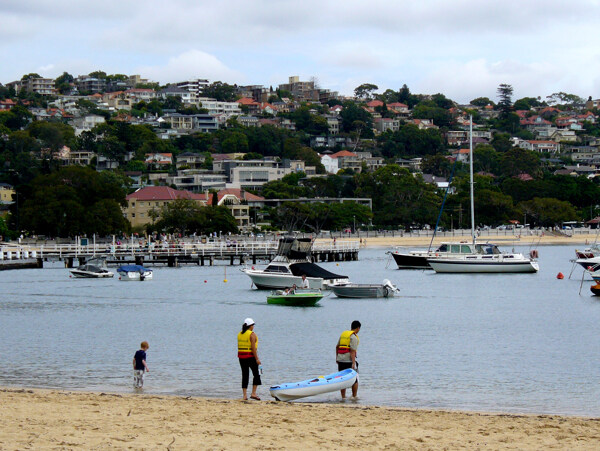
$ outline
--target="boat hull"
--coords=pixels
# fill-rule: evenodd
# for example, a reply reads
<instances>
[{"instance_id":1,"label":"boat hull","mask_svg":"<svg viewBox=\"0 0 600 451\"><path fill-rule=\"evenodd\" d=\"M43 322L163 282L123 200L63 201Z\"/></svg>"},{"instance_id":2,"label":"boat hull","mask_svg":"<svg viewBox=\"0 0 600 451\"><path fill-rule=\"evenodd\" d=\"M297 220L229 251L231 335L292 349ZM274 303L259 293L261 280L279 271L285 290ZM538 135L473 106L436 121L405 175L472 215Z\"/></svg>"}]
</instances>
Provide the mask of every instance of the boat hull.
<instances>
[{"instance_id":1,"label":"boat hull","mask_svg":"<svg viewBox=\"0 0 600 451\"><path fill-rule=\"evenodd\" d=\"M427 254L423 255L417 255L409 253L393 252L391 254L399 269L432 269L427 260Z\"/></svg>"},{"instance_id":2,"label":"boat hull","mask_svg":"<svg viewBox=\"0 0 600 451\"><path fill-rule=\"evenodd\" d=\"M273 294L267 297L267 303L270 304L282 305L291 306L314 306L323 298L323 294L319 293L297 293L295 294Z\"/></svg>"},{"instance_id":3,"label":"boat hull","mask_svg":"<svg viewBox=\"0 0 600 451\"><path fill-rule=\"evenodd\" d=\"M394 297L394 290L383 285L371 284L346 284L344 285L334 285L330 287L331 291L338 297L343 298L375 298Z\"/></svg>"},{"instance_id":4,"label":"boat hull","mask_svg":"<svg viewBox=\"0 0 600 451\"><path fill-rule=\"evenodd\" d=\"M147 271L143 273L143 278L142 275L138 272L119 272L119 280L124 281L139 281L150 280L154 277L151 271Z\"/></svg>"},{"instance_id":5,"label":"boat hull","mask_svg":"<svg viewBox=\"0 0 600 451\"><path fill-rule=\"evenodd\" d=\"M293 285L302 286L302 277L289 274L265 273L259 270L243 269L242 271L250 277L257 289L283 289L292 287ZM306 280L308 280L310 289L328 289L330 284L338 283L348 279L338 279L326 280L321 278L307 277Z\"/></svg>"},{"instance_id":6,"label":"boat hull","mask_svg":"<svg viewBox=\"0 0 600 451\"><path fill-rule=\"evenodd\" d=\"M79 271L75 269L70 271L73 276L77 278L110 278L114 277L114 273L111 272L93 273L88 272L84 271Z\"/></svg>"},{"instance_id":7,"label":"boat hull","mask_svg":"<svg viewBox=\"0 0 600 451\"><path fill-rule=\"evenodd\" d=\"M507 259L501 260L486 260L478 258L471 260L462 259L458 260L454 259L428 259L429 263L436 273L536 273L539 269L538 262L526 260L508 261Z\"/></svg>"},{"instance_id":8,"label":"boat hull","mask_svg":"<svg viewBox=\"0 0 600 451\"><path fill-rule=\"evenodd\" d=\"M272 397L279 401L290 401L302 398L336 391L349 388L355 383L358 377L358 373L350 368L342 371L325 376L318 377L300 382L286 383L270 387L270 393Z\"/></svg>"}]
</instances>

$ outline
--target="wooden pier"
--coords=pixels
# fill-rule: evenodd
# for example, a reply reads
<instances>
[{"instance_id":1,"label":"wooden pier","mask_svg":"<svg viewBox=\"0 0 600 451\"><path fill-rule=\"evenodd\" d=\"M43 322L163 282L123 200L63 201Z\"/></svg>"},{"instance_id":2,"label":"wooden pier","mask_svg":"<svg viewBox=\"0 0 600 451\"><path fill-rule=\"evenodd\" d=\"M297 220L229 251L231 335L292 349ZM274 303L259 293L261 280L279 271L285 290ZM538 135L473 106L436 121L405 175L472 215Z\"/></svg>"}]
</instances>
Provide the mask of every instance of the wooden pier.
<instances>
[{"instance_id":1,"label":"wooden pier","mask_svg":"<svg viewBox=\"0 0 600 451\"><path fill-rule=\"evenodd\" d=\"M8 260L35 259L37 267L43 267L44 261L64 261L66 267L70 268L84 263L92 258L104 257L108 264L117 265L127 264L154 265L165 265L169 267L176 267L189 264L201 266L212 266L220 262L231 265L255 264L260 260L271 261L277 253L278 241L246 241L234 243L219 242L213 243L181 243L177 244L155 243L148 245L139 245L135 242L118 245L108 244L80 245L82 244L0 246L0 261ZM338 243L315 243L310 254L315 262L358 261L359 242L345 241Z\"/></svg>"}]
</instances>

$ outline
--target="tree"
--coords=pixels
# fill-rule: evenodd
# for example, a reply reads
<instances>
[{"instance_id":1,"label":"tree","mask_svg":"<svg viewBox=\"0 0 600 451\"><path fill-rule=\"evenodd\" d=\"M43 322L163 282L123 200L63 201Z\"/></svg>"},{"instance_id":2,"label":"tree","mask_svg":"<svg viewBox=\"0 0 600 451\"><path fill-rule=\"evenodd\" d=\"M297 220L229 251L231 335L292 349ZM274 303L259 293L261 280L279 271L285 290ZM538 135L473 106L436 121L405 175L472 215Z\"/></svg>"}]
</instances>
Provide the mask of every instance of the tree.
<instances>
[{"instance_id":1,"label":"tree","mask_svg":"<svg viewBox=\"0 0 600 451\"><path fill-rule=\"evenodd\" d=\"M121 206L125 205L125 185L123 177L110 173L99 173L89 168L75 167L66 167L50 174L36 177L22 192L23 196L21 211L21 228L30 232L50 236L72 236L80 234L108 234L126 232L130 229L130 224L123 216Z\"/></svg>"},{"instance_id":2,"label":"tree","mask_svg":"<svg viewBox=\"0 0 600 451\"><path fill-rule=\"evenodd\" d=\"M497 90L499 99L498 106L501 113L501 117L506 117L512 110L512 101L513 87L508 84L500 84Z\"/></svg>"},{"instance_id":3,"label":"tree","mask_svg":"<svg viewBox=\"0 0 600 451\"><path fill-rule=\"evenodd\" d=\"M413 117L417 119L428 119L440 127L447 127L453 124L453 120L452 116L448 110L437 106L435 102L431 101L423 101L414 107L413 112Z\"/></svg>"},{"instance_id":4,"label":"tree","mask_svg":"<svg viewBox=\"0 0 600 451\"><path fill-rule=\"evenodd\" d=\"M30 74L23 75L21 79L21 81L25 81L31 79L35 79L42 78L39 74L35 73L28 73Z\"/></svg>"},{"instance_id":5,"label":"tree","mask_svg":"<svg viewBox=\"0 0 600 451\"><path fill-rule=\"evenodd\" d=\"M373 92L379 89L377 85L368 83L364 83L357 87L354 91L356 97L360 99L364 99L367 100L372 98Z\"/></svg>"},{"instance_id":6,"label":"tree","mask_svg":"<svg viewBox=\"0 0 600 451\"><path fill-rule=\"evenodd\" d=\"M356 176L357 188L355 194L360 197L370 197L373 201L373 219L378 225L391 226L418 224L431 224L435 222L440 203L440 198L433 185L426 184L421 177L415 177L406 169L394 164L377 169L374 173L362 173Z\"/></svg>"},{"instance_id":7,"label":"tree","mask_svg":"<svg viewBox=\"0 0 600 451\"><path fill-rule=\"evenodd\" d=\"M551 227L566 221L577 220L577 215L572 205L568 202L550 198L536 198L531 200L519 203L518 207L522 214L526 214L533 224L546 227Z\"/></svg>"},{"instance_id":8,"label":"tree","mask_svg":"<svg viewBox=\"0 0 600 451\"><path fill-rule=\"evenodd\" d=\"M213 98L219 101L225 101L230 102L234 101L238 98L236 86L227 84L220 81L216 81L207 86L203 88L202 93L203 96Z\"/></svg>"},{"instance_id":9,"label":"tree","mask_svg":"<svg viewBox=\"0 0 600 451\"><path fill-rule=\"evenodd\" d=\"M453 163L444 156L440 154L433 155L429 155L424 157L421 163L421 169L424 174L433 174L434 176L441 177L449 178L452 172ZM461 164L457 162L456 164Z\"/></svg>"},{"instance_id":10,"label":"tree","mask_svg":"<svg viewBox=\"0 0 600 451\"><path fill-rule=\"evenodd\" d=\"M74 80L74 77L70 74L64 71L63 74L55 79L55 87L59 93L64 94L69 91Z\"/></svg>"},{"instance_id":11,"label":"tree","mask_svg":"<svg viewBox=\"0 0 600 451\"><path fill-rule=\"evenodd\" d=\"M556 104L565 105L581 104L585 101L580 97L574 94L570 94L563 92L557 92L559 93L554 93L546 97L548 99L548 103L552 105Z\"/></svg>"},{"instance_id":12,"label":"tree","mask_svg":"<svg viewBox=\"0 0 600 451\"><path fill-rule=\"evenodd\" d=\"M358 121L366 126L361 133L363 138L371 138L373 135L372 131L373 123L371 114L361 108L353 102L345 102L343 110L339 113L342 120L342 128L344 132L349 133L357 130Z\"/></svg>"},{"instance_id":13,"label":"tree","mask_svg":"<svg viewBox=\"0 0 600 451\"><path fill-rule=\"evenodd\" d=\"M521 99L516 100L513 106L514 110L531 110L532 108L542 106L542 102L540 102L539 98L527 97L525 97Z\"/></svg>"},{"instance_id":14,"label":"tree","mask_svg":"<svg viewBox=\"0 0 600 451\"><path fill-rule=\"evenodd\" d=\"M470 101L470 104L474 106L483 107L490 105L495 106L495 103L488 98L486 97L479 97Z\"/></svg>"},{"instance_id":15,"label":"tree","mask_svg":"<svg viewBox=\"0 0 600 451\"><path fill-rule=\"evenodd\" d=\"M510 177L525 173L534 177L540 174L541 168L540 158L538 154L532 151L516 147L505 152L500 159L500 171L502 176Z\"/></svg>"},{"instance_id":16,"label":"tree","mask_svg":"<svg viewBox=\"0 0 600 451\"><path fill-rule=\"evenodd\" d=\"M483 172L495 174L499 174L499 165L500 155L492 145L485 144L483 145L479 145L475 148L473 158L474 156L474 170L478 172Z\"/></svg>"}]
</instances>

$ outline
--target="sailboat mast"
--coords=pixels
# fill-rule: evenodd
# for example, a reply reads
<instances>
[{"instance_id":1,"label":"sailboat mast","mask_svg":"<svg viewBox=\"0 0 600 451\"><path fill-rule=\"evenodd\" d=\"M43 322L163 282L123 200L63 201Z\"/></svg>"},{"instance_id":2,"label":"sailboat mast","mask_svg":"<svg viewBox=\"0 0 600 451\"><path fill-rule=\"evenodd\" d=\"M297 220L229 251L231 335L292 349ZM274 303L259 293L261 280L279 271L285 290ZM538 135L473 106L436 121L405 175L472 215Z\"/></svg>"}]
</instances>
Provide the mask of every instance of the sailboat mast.
<instances>
[{"instance_id":1,"label":"sailboat mast","mask_svg":"<svg viewBox=\"0 0 600 451\"><path fill-rule=\"evenodd\" d=\"M469 132L470 140L470 149L469 147L470 155L470 195L471 217L471 233L473 240L473 244L475 244L476 238L475 229L474 206L474 190L473 167L473 129L472 114L470 117L470 134Z\"/></svg>"}]
</instances>

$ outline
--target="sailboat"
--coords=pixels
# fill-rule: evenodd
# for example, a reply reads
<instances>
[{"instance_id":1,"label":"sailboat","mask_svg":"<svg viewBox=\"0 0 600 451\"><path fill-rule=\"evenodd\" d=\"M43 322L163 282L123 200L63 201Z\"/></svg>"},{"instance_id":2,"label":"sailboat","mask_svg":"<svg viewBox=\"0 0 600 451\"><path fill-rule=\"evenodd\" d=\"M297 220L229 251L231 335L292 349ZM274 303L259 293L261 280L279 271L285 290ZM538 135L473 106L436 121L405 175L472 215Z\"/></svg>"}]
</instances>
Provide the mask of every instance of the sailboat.
<instances>
[{"instance_id":1,"label":"sailboat","mask_svg":"<svg viewBox=\"0 0 600 451\"><path fill-rule=\"evenodd\" d=\"M529 257L519 253L502 253L496 245L488 243L482 244L476 242L474 208L473 152L472 127L472 116L470 122L470 187L472 248L474 252L448 256L433 256L427 258L427 263L433 268L436 273L533 273L539 271L539 265L535 257L538 251L532 251Z\"/></svg>"}]
</instances>

